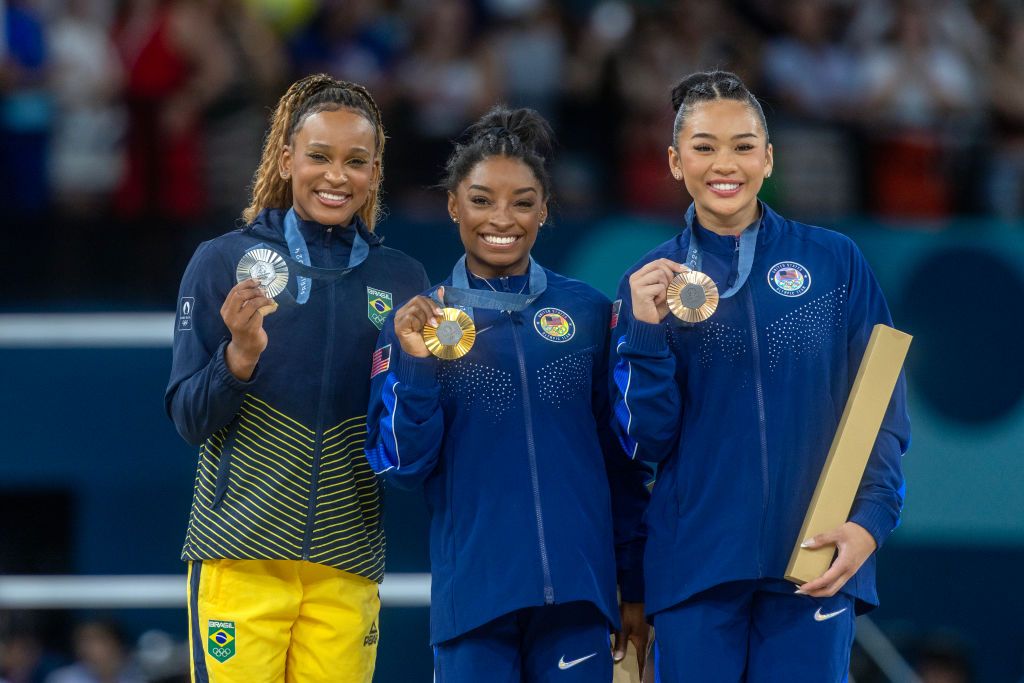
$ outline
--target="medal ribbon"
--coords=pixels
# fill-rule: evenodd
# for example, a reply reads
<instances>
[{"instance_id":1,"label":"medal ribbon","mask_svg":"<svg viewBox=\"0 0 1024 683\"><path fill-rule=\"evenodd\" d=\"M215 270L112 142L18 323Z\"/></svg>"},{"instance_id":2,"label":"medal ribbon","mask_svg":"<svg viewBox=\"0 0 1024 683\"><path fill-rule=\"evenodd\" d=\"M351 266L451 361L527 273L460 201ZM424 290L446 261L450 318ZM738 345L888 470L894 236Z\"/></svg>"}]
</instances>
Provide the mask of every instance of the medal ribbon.
<instances>
[{"instance_id":1,"label":"medal ribbon","mask_svg":"<svg viewBox=\"0 0 1024 683\"><path fill-rule=\"evenodd\" d=\"M311 288L311 279L335 280L354 269L366 260L369 253L369 245L361 236L356 226L352 226L354 238L347 267L338 269L313 267L311 263L307 246L298 227L298 219L295 211L293 207L285 214L284 225L284 232L289 251L290 258L286 259L296 274L297 289L296 302L301 305L308 301Z\"/></svg>"},{"instance_id":2,"label":"medal ribbon","mask_svg":"<svg viewBox=\"0 0 1024 683\"><path fill-rule=\"evenodd\" d=\"M444 306L454 305L461 308L473 319L473 307L512 312L524 310L543 294L547 286L547 281L545 271L530 256L529 267L528 294L470 289L465 254L456 263L452 273L452 286L444 289Z\"/></svg>"},{"instance_id":3,"label":"medal ribbon","mask_svg":"<svg viewBox=\"0 0 1024 683\"><path fill-rule=\"evenodd\" d=\"M757 238L764 212L761 206L761 216L757 221L742 232L739 238L739 256L737 270L737 278L733 285L726 291L719 291L719 299L730 298L740 290L747 280L751 272L756 249ZM690 229L690 239L686 265L693 270L702 272L702 260L703 254L698 239L698 230L695 224L695 205L691 204L685 215L686 226Z\"/></svg>"}]
</instances>

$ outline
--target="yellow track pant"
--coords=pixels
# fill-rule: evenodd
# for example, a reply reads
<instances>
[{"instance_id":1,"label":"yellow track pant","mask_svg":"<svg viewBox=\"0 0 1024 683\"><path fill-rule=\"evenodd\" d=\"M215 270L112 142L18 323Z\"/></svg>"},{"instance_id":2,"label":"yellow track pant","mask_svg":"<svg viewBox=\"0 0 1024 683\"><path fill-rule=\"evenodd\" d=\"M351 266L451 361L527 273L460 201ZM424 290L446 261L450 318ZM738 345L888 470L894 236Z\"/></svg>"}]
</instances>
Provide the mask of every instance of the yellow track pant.
<instances>
[{"instance_id":1,"label":"yellow track pant","mask_svg":"<svg viewBox=\"0 0 1024 683\"><path fill-rule=\"evenodd\" d=\"M371 683L378 639L379 596L376 582L327 566L301 561L279 560L236 560L224 559L188 562L188 608L191 670L193 683Z\"/></svg>"}]
</instances>

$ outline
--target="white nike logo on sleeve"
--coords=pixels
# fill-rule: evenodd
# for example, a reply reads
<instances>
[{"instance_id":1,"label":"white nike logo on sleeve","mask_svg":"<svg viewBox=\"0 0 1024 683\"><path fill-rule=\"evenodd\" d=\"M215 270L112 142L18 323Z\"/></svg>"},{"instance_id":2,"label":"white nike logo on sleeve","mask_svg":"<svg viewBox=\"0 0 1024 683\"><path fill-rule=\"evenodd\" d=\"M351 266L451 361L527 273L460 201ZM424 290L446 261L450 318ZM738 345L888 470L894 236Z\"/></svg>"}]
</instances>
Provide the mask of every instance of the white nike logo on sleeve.
<instances>
[{"instance_id":1,"label":"white nike logo on sleeve","mask_svg":"<svg viewBox=\"0 0 1024 683\"><path fill-rule=\"evenodd\" d=\"M834 612L826 613L822 614L821 608L818 608L814 615L814 620L820 622L825 621L837 616L848 610L848 608L841 609Z\"/></svg>"},{"instance_id":2,"label":"white nike logo on sleeve","mask_svg":"<svg viewBox=\"0 0 1024 683\"><path fill-rule=\"evenodd\" d=\"M560 659L558 663L558 668L561 670L565 670L573 667L597 655L596 652L583 657L567 662L564 659L564 654Z\"/></svg>"}]
</instances>

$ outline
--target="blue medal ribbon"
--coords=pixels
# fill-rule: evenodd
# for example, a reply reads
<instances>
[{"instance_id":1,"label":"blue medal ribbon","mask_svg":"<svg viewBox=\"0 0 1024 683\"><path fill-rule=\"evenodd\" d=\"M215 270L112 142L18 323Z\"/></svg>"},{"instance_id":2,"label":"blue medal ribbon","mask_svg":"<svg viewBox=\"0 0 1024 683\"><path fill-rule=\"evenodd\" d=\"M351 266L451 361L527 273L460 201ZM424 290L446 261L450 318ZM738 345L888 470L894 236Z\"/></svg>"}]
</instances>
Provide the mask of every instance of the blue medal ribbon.
<instances>
[{"instance_id":1,"label":"blue medal ribbon","mask_svg":"<svg viewBox=\"0 0 1024 683\"><path fill-rule=\"evenodd\" d=\"M726 291L719 290L719 298L723 299L731 297L741 289L749 277L752 267L756 249L757 239L764 213L764 209L760 206L761 212L757 221L743 231L739 238L739 254L736 279L732 286ZM698 238L698 228L695 224L695 205L691 204L685 215L686 226L690 229L690 239L686 265L693 270L702 272L702 261L703 255Z\"/></svg>"},{"instance_id":2,"label":"blue medal ribbon","mask_svg":"<svg viewBox=\"0 0 1024 683\"><path fill-rule=\"evenodd\" d=\"M298 226L298 219L295 211L292 207L285 215L284 224L284 232L289 251L288 265L296 274L297 291L296 302L301 305L308 301L312 279L335 280L349 272L365 261L369 253L369 245L360 234L356 225L352 226L354 238L347 267L339 269L312 267L307 246Z\"/></svg>"},{"instance_id":3,"label":"blue medal ribbon","mask_svg":"<svg viewBox=\"0 0 1024 683\"><path fill-rule=\"evenodd\" d=\"M460 307L470 318L474 317L473 308L514 312L524 310L543 294L547 286L547 279L544 270L530 256L529 265L528 294L470 289L465 254L456 263L452 273L452 286L445 288L443 305Z\"/></svg>"}]
</instances>

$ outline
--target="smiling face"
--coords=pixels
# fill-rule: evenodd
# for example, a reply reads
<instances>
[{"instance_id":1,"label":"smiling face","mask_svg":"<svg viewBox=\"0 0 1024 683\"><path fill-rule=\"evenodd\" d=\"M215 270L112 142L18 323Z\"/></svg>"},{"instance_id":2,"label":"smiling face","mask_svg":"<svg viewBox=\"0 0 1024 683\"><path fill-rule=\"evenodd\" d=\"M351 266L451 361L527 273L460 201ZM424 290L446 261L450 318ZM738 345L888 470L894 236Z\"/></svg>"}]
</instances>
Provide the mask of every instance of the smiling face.
<instances>
[{"instance_id":1,"label":"smiling face","mask_svg":"<svg viewBox=\"0 0 1024 683\"><path fill-rule=\"evenodd\" d=\"M737 100L721 99L696 104L689 114L674 146L669 147L668 153L670 170L675 178L683 181L696 206L697 215L702 225L717 232L737 234L757 218L757 195L766 176L771 174L773 151L758 117L746 103Z\"/></svg>"},{"instance_id":2,"label":"smiling face","mask_svg":"<svg viewBox=\"0 0 1024 683\"><path fill-rule=\"evenodd\" d=\"M540 226L547 218L547 203L540 183L529 166L521 160L502 156L487 157L475 165L449 196L448 207L450 215L458 222L461 239L465 247L469 269L479 276L488 278L525 273L528 268L529 256Z\"/></svg>"},{"instance_id":3,"label":"smiling face","mask_svg":"<svg viewBox=\"0 0 1024 683\"><path fill-rule=\"evenodd\" d=\"M365 205L379 178L380 160L375 157L375 131L373 126L364 116L349 109L339 109L311 114L302 122L290 145L285 145L281 152L280 169L283 176L290 178L294 207L299 217L325 225L348 225L355 214Z\"/></svg>"}]
</instances>

